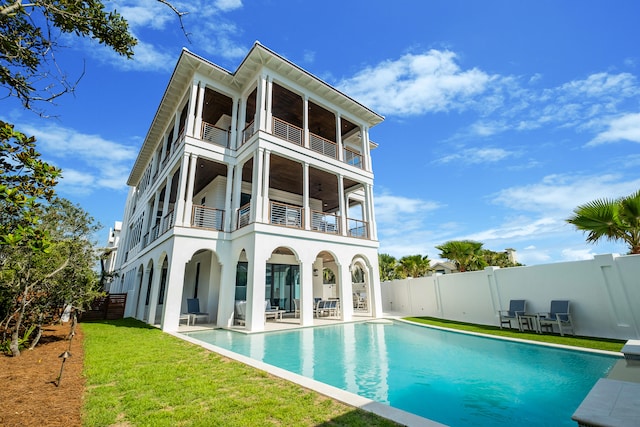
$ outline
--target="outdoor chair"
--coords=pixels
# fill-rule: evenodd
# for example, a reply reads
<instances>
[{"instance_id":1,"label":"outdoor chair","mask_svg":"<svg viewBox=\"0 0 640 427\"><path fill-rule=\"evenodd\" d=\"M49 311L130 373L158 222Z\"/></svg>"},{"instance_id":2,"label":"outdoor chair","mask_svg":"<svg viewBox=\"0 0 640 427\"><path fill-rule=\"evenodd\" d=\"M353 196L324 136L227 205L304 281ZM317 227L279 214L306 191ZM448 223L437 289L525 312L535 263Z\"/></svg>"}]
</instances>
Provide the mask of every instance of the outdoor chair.
<instances>
[{"instance_id":1,"label":"outdoor chair","mask_svg":"<svg viewBox=\"0 0 640 427\"><path fill-rule=\"evenodd\" d=\"M200 312L199 303L199 298L194 298L192 299L187 299L187 312L191 317L193 321L194 326L198 318L203 318L207 320L209 319L209 313L204 312Z\"/></svg>"},{"instance_id":2,"label":"outdoor chair","mask_svg":"<svg viewBox=\"0 0 640 427\"><path fill-rule=\"evenodd\" d=\"M538 313L537 318L538 324L541 330L544 327L553 332L553 325L557 325L561 336L564 336L564 331L567 329L571 329L571 334L575 336L570 309L570 300L553 300L550 305L550 311L547 313Z\"/></svg>"},{"instance_id":3,"label":"outdoor chair","mask_svg":"<svg viewBox=\"0 0 640 427\"><path fill-rule=\"evenodd\" d=\"M246 301L244 300L236 300L235 303L235 307L234 318L236 323L240 325L244 325L245 324L246 312Z\"/></svg>"},{"instance_id":4,"label":"outdoor chair","mask_svg":"<svg viewBox=\"0 0 640 427\"><path fill-rule=\"evenodd\" d=\"M500 321L500 328L502 329L505 324L511 329L511 320L516 320L519 329L521 330L522 328L520 321L520 316L525 314L526 308L526 300L510 300L509 306L509 310L499 310L498 313Z\"/></svg>"},{"instance_id":5,"label":"outdoor chair","mask_svg":"<svg viewBox=\"0 0 640 427\"><path fill-rule=\"evenodd\" d=\"M265 301L265 320L272 318L275 320L279 320L278 319L282 320L285 310L280 310L279 307L272 307L269 300L267 298Z\"/></svg>"}]
</instances>

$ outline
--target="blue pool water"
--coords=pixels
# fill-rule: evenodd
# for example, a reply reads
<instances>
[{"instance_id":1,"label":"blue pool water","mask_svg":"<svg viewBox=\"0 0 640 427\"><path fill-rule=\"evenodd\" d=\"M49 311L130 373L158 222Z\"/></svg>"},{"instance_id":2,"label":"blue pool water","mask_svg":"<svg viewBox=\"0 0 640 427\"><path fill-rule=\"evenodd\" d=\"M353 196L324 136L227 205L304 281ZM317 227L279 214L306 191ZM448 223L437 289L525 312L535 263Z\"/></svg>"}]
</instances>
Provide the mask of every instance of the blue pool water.
<instances>
[{"instance_id":1,"label":"blue pool water","mask_svg":"<svg viewBox=\"0 0 640 427\"><path fill-rule=\"evenodd\" d=\"M320 381L415 414L452 426L511 426L516 425L557 426L576 426L570 417L597 380L605 376L619 358L612 356L566 350L468 335L396 322L391 324L354 323L251 335L219 330L188 333L194 338Z\"/></svg>"}]
</instances>

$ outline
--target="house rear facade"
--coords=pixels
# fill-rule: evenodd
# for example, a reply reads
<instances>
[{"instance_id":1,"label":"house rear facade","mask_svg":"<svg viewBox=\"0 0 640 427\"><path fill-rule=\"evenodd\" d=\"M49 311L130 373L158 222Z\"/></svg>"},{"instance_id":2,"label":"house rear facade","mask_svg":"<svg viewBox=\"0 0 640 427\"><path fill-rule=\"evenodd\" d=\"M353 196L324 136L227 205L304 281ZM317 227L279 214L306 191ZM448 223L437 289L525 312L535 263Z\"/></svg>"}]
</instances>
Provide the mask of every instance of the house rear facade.
<instances>
[{"instance_id":1,"label":"house rear facade","mask_svg":"<svg viewBox=\"0 0 640 427\"><path fill-rule=\"evenodd\" d=\"M265 326L265 301L299 320L301 326L313 325L316 300L340 300L339 320L350 321L357 312L374 318L382 315L377 251L378 245L373 203L373 176L369 130L384 118L257 42L235 72L230 72L190 52L183 49L128 179L129 190L116 261L117 278L111 286L111 292L128 292L127 314L168 331L177 330L188 299L196 298L209 323L228 328L238 323L237 301L246 301L242 321L247 331L262 331Z\"/></svg>"}]
</instances>

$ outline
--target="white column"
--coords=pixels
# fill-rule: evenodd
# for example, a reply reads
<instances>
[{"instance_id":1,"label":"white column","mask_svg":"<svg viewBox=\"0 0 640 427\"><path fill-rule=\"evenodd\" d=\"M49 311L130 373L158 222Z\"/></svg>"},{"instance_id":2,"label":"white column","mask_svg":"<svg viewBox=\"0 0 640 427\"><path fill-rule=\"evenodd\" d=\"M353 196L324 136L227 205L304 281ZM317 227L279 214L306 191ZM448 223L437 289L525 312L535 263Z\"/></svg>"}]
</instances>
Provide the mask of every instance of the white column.
<instances>
[{"instance_id":1,"label":"white column","mask_svg":"<svg viewBox=\"0 0 640 427\"><path fill-rule=\"evenodd\" d=\"M370 282L369 285L369 291L371 294L369 301L371 305L371 315L376 318L382 317L382 299L378 264L377 259L377 252L371 252L369 259L371 266L368 266L368 274Z\"/></svg>"},{"instance_id":2,"label":"white column","mask_svg":"<svg viewBox=\"0 0 640 427\"><path fill-rule=\"evenodd\" d=\"M264 282L266 273L266 260L257 254L255 247L253 251L246 251L249 261L247 276L247 300L246 329L249 331L264 331L265 318L264 314L265 310L265 286Z\"/></svg>"},{"instance_id":3,"label":"white column","mask_svg":"<svg viewBox=\"0 0 640 427\"><path fill-rule=\"evenodd\" d=\"M235 146L231 148L237 148L241 146L243 142L243 136L244 132L243 132L246 125L246 105L247 101L245 97L241 97L238 102L239 102L238 108L239 108L238 130L237 135L235 141Z\"/></svg>"},{"instance_id":4,"label":"white column","mask_svg":"<svg viewBox=\"0 0 640 427\"><path fill-rule=\"evenodd\" d=\"M167 271L167 282L165 288L164 314L162 320L162 330L166 332L177 332L179 324L179 317L181 313L185 269L186 265L186 261L183 257L184 255L178 251L173 251L172 258Z\"/></svg>"},{"instance_id":5,"label":"white column","mask_svg":"<svg viewBox=\"0 0 640 427\"><path fill-rule=\"evenodd\" d=\"M343 177L340 173L338 176L338 196L339 200L340 222L340 235L347 235L347 216L345 196L344 189Z\"/></svg>"},{"instance_id":6,"label":"white column","mask_svg":"<svg viewBox=\"0 0 640 427\"><path fill-rule=\"evenodd\" d=\"M239 104L240 100L236 97L232 97L232 115L231 119L229 139L228 144L228 148L236 149L238 129L237 130L238 125L240 106Z\"/></svg>"},{"instance_id":7,"label":"white column","mask_svg":"<svg viewBox=\"0 0 640 427\"><path fill-rule=\"evenodd\" d=\"M266 129L265 126L266 116L265 112L266 90L266 75L263 74L258 77L257 88L255 122L257 129L263 131Z\"/></svg>"},{"instance_id":8,"label":"white column","mask_svg":"<svg viewBox=\"0 0 640 427\"><path fill-rule=\"evenodd\" d=\"M232 230L233 216L232 200L233 184L233 166L229 164L227 167L227 172L225 194L224 220L223 227L223 231L229 232Z\"/></svg>"},{"instance_id":9,"label":"white column","mask_svg":"<svg viewBox=\"0 0 640 427\"><path fill-rule=\"evenodd\" d=\"M163 203L163 207L161 221L161 226L163 225L162 222L167 215L169 206L170 200L172 181L173 174L169 173L167 176L166 184L165 189L165 199Z\"/></svg>"},{"instance_id":10,"label":"white column","mask_svg":"<svg viewBox=\"0 0 640 427\"><path fill-rule=\"evenodd\" d=\"M234 173L232 203L232 222L232 229L236 229L238 226L238 213L240 206L241 199L242 179L242 174L243 164L239 163L233 168L235 169Z\"/></svg>"},{"instance_id":11,"label":"white column","mask_svg":"<svg viewBox=\"0 0 640 427\"><path fill-rule=\"evenodd\" d=\"M261 190L261 186L263 167L263 148L260 148L254 152L253 161L252 188L251 204L252 204L251 214L252 222L263 222L263 214L262 210L263 206L263 198Z\"/></svg>"},{"instance_id":12,"label":"white column","mask_svg":"<svg viewBox=\"0 0 640 427\"><path fill-rule=\"evenodd\" d=\"M363 148L362 146L363 164L363 170L372 171L371 159L370 152L369 128L363 125L362 130L362 140Z\"/></svg>"},{"instance_id":13,"label":"white column","mask_svg":"<svg viewBox=\"0 0 640 427\"><path fill-rule=\"evenodd\" d=\"M200 82L194 80L192 83L191 93L189 99L189 106L187 118L185 126L185 135L199 138L200 134L197 130L197 120L196 113L197 109L196 102L200 103L199 102L198 97L199 90L198 89Z\"/></svg>"},{"instance_id":14,"label":"white column","mask_svg":"<svg viewBox=\"0 0 640 427\"><path fill-rule=\"evenodd\" d=\"M182 162L181 162L179 178L177 190L176 201L174 209L175 221L175 225L180 226L184 226L185 202L185 198L189 161L189 155L185 152L182 157Z\"/></svg>"},{"instance_id":15,"label":"white column","mask_svg":"<svg viewBox=\"0 0 640 427\"><path fill-rule=\"evenodd\" d=\"M146 230L150 233L153 228L156 224L157 218L157 213L159 206L160 191L156 191L155 196L155 198L153 206L153 210L151 214L151 218L148 230Z\"/></svg>"},{"instance_id":16,"label":"white column","mask_svg":"<svg viewBox=\"0 0 640 427\"><path fill-rule=\"evenodd\" d=\"M366 184L365 187L366 202L368 207L368 211L370 232L370 240L377 240L377 227L375 219L375 213L373 191L373 186L370 184Z\"/></svg>"},{"instance_id":17,"label":"white column","mask_svg":"<svg viewBox=\"0 0 640 427\"><path fill-rule=\"evenodd\" d=\"M272 133L272 94L273 84L271 76L267 76L266 87L265 119L266 123L265 124L265 128L267 132Z\"/></svg>"},{"instance_id":18,"label":"white column","mask_svg":"<svg viewBox=\"0 0 640 427\"><path fill-rule=\"evenodd\" d=\"M313 326L313 320L314 299L313 290L313 265L314 259L302 259L300 267L300 284L301 288L300 293L300 305L301 303L300 322L300 326Z\"/></svg>"},{"instance_id":19,"label":"white column","mask_svg":"<svg viewBox=\"0 0 640 427\"><path fill-rule=\"evenodd\" d=\"M343 155L343 145L341 133L341 116L338 112L336 115L336 142L337 156L336 158L341 161L343 161L344 156Z\"/></svg>"},{"instance_id":20,"label":"white column","mask_svg":"<svg viewBox=\"0 0 640 427\"><path fill-rule=\"evenodd\" d=\"M353 317L353 296L351 277L350 261L347 259L340 259L341 263L338 268L339 272L339 277L341 313L341 319L344 321L351 321Z\"/></svg>"},{"instance_id":21,"label":"white column","mask_svg":"<svg viewBox=\"0 0 640 427\"><path fill-rule=\"evenodd\" d=\"M309 99L306 93L303 97L303 133L304 131L303 140L303 146L307 148L309 147L309 119L308 115L309 107Z\"/></svg>"},{"instance_id":22,"label":"white column","mask_svg":"<svg viewBox=\"0 0 640 427\"><path fill-rule=\"evenodd\" d=\"M191 153L189 161L189 170L187 183L186 198L184 210L183 225L186 226L191 226L191 220L193 205L193 194L195 183L195 178L197 167L197 163L198 159L197 154Z\"/></svg>"},{"instance_id":23,"label":"white column","mask_svg":"<svg viewBox=\"0 0 640 427\"><path fill-rule=\"evenodd\" d=\"M304 229L309 230L311 229L311 213L309 197L309 163L305 162L303 164L303 209L304 215L303 219L304 223Z\"/></svg>"},{"instance_id":24,"label":"white column","mask_svg":"<svg viewBox=\"0 0 640 427\"><path fill-rule=\"evenodd\" d=\"M221 265L221 277L217 319L216 324L220 327L231 327L233 324L235 293L235 284L236 276L237 260L221 254L220 257L225 256L225 260ZM225 252L227 255L230 251Z\"/></svg>"},{"instance_id":25,"label":"white column","mask_svg":"<svg viewBox=\"0 0 640 427\"><path fill-rule=\"evenodd\" d=\"M197 138L202 138L202 122L204 101L205 91L206 90L205 86L202 82L198 81L197 94L197 101L195 113L195 118L193 132L193 136Z\"/></svg>"},{"instance_id":26,"label":"white column","mask_svg":"<svg viewBox=\"0 0 640 427\"><path fill-rule=\"evenodd\" d=\"M270 157L271 151L264 149L264 159L262 179L262 209L264 222L270 222L270 218L269 201L270 203L269 194L270 170Z\"/></svg>"}]
</instances>

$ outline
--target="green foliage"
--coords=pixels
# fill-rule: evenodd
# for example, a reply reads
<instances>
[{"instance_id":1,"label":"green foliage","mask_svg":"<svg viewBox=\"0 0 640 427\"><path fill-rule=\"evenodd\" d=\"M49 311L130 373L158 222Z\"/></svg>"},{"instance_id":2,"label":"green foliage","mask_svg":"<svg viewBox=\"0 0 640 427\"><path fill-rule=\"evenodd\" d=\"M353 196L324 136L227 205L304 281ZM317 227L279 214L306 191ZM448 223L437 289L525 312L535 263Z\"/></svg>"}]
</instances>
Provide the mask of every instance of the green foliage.
<instances>
[{"instance_id":1,"label":"green foliage","mask_svg":"<svg viewBox=\"0 0 640 427\"><path fill-rule=\"evenodd\" d=\"M379 265L380 279L382 281L390 281L399 278L397 273L397 269L399 264L396 258L388 254L378 254Z\"/></svg>"},{"instance_id":2,"label":"green foliage","mask_svg":"<svg viewBox=\"0 0 640 427\"><path fill-rule=\"evenodd\" d=\"M18 339L18 346L20 350L24 349L27 345L29 343L30 337L33 332L36 328L36 325L32 325L26 329L23 336ZM6 339L0 342L0 352L6 354L11 354L11 339Z\"/></svg>"},{"instance_id":3,"label":"green foliage","mask_svg":"<svg viewBox=\"0 0 640 427\"><path fill-rule=\"evenodd\" d=\"M623 241L628 245L630 254L640 254L640 189L631 195L617 199L598 199L579 206L574 209L574 214L570 217L566 221L587 234L587 242L596 243L603 239L611 241Z\"/></svg>"},{"instance_id":4,"label":"green foliage","mask_svg":"<svg viewBox=\"0 0 640 427\"><path fill-rule=\"evenodd\" d=\"M396 278L403 278L412 277L414 278L426 276L431 269L430 262L427 255L423 256L419 255L415 255L405 256L400 259L396 267Z\"/></svg>"},{"instance_id":5,"label":"green foliage","mask_svg":"<svg viewBox=\"0 0 640 427\"><path fill-rule=\"evenodd\" d=\"M117 53L130 58L133 54L133 47L138 41L129 33L127 21L115 11L106 11L103 3L96 0L36 0L25 4L20 0L9 0L0 4L0 71L0 84L7 90L8 95L17 97L27 109L32 109L32 101L48 101L73 89L55 65L55 52L59 47L57 40L59 33L73 34L80 37L89 37L109 47Z\"/></svg>"},{"instance_id":6,"label":"green foliage","mask_svg":"<svg viewBox=\"0 0 640 427\"><path fill-rule=\"evenodd\" d=\"M188 426L252 426L257 425L294 426L395 426L395 423L365 411L338 402L285 380L275 377L244 364L223 357L164 333L132 318L114 321L83 323L87 390L83 415L83 425Z\"/></svg>"},{"instance_id":7,"label":"green foliage","mask_svg":"<svg viewBox=\"0 0 640 427\"><path fill-rule=\"evenodd\" d=\"M448 259L456 264L457 268L460 272L482 270L488 265L483 256L483 243L467 240L462 240L460 241L449 241L441 245L435 247L441 251L439 256Z\"/></svg>"}]
</instances>

